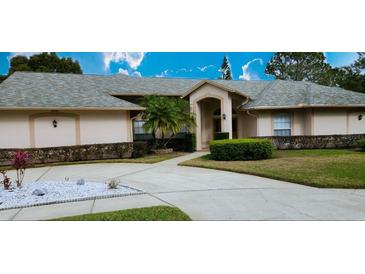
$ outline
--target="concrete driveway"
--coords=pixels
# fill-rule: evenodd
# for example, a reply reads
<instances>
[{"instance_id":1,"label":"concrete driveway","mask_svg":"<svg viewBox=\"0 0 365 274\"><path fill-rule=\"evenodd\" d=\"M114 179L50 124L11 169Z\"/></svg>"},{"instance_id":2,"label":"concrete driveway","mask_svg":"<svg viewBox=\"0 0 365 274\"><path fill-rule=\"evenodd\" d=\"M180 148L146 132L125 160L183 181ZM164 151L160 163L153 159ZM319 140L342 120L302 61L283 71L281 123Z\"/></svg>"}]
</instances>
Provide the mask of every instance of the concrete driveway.
<instances>
[{"instance_id":1,"label":"concrete driveway","mask_svg":"<svg viewBox=\"0 0 365 274\"><path fill-rule=\"evenodd\" d=\"M130 208L158 205L169 205L178 207L185 212L194 220L365 220L365 190L320 189L254 176L207 169L188 167L183 167L176 165L180 162L203 155L205 153L195 153L155 164L90 164L39 168L27 170L25 181L63 179L67 176L71 179L85 178L91 180L103 180L110 178L118 177L123 184L145 191L148 194L108 199L100 199L78 202L0 211L0 220L36 220Z\"/></svg>"}]
</instances>

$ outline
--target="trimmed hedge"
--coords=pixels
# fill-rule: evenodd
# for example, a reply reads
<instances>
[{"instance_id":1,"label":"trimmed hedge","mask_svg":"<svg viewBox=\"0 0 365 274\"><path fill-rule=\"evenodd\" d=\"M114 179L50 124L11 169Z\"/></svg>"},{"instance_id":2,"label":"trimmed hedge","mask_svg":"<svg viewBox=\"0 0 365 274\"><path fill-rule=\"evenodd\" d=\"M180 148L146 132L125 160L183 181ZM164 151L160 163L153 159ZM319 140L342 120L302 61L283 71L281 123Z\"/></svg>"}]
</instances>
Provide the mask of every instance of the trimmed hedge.
<instances>
[{"instance_id":1,"label":"trimmed hedge","mask_svg":"<svg viewBox=\"0 0 365 274\"><path fill-rule=\"evenodd\" d=\"M196 137L194 133L179 133L167 143L167 148L173 148L174 151L178 151L191 152L195 151L196 147ZM148 152L153 148L154 142L153 138L151 134L138 134L134 136L134 140L147 142L147 148Z\"/></svg>"},{"instance_id":2,"label":"trimmed hedge","mask_svg":"<svg viewBox=\"0 0 365 274\"><path fill-rule=\"evenodd\" d=\"M254 160L267 159L272 156L273 148L271 141L267 139L252 139L249 138L245 139L239 139L219 140L211 141L210 144L211 159L215 160L226 161L249 160Z\"/></svg>"},{"instance_id":3,"label":"trimmed hedge","mask_svg":"<svg viewBox=\"0 0 365 274\"><path fill-rule=\"evenodd\" d=\"M38 148L31 148L21 149L22 151L26 151L32 155L31 164L39 164L59 162L87 161L92 160L134 158L141 157L147 153L147 142L124 142L122 143L95 144L72 146ZM10 149L0 149L0 166L5 166L10 165L15 151L20 149Z\"/></svg>"},{"instance_id":4,"label":"trimmed hedge","mask_svg":"<svg viewBox=\"0 0 365 274\"><path fill-rule=\"evenodd\" d=\"M229 133L227 132L215 132L214 135L214 140L218 140L229 139Z\"/></svg>"},{"instance_id":5,"label":"trimmed hedge","mask_svg":"<svg viewBox=\"0 0 365 274\"><path fill-rule=\"evenodd\" d=\"M269 139L273 142L274 147L281 150L290 149L310 149L345 148L360 148L358 141L365 138L365 134L345 134L341 135L319 135L305 136L301 135L295 136L274 136L258 137Z\"/></svg>"}]
</instances>

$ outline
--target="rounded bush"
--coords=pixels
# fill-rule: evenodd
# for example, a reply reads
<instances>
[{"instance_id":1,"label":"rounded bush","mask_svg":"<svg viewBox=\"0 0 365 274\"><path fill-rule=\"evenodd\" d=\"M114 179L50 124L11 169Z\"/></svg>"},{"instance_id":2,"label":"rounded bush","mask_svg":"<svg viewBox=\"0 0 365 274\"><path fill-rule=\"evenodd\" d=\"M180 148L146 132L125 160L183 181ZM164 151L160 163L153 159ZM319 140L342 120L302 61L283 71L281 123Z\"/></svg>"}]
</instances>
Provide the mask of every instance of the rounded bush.
<instances>
[{"instance_id":1,"label":"rounded bush","mask_svg":"<svg viewBox=\"0 0 365 274\"><path fill-rule=\"evenodd\" d=\"M226 161L249 160L254 160L267 159L271 157L273 150L273 146L270 140L266 139L258 139L248 138L246 139L239 139L219 140L211 141L210 144L211 159L215 160Z\"/></svg>"},{"instance_id":2,"label":"rounded bush","mask_svg":"<svg viewBox=\"0 0 365 274\"><path fill-rule=\"evenodd\" d=\"M229 139L229 133L227 132L215 132L214 135L214 140L218 140Z\"/></svg>"}]
</instances>

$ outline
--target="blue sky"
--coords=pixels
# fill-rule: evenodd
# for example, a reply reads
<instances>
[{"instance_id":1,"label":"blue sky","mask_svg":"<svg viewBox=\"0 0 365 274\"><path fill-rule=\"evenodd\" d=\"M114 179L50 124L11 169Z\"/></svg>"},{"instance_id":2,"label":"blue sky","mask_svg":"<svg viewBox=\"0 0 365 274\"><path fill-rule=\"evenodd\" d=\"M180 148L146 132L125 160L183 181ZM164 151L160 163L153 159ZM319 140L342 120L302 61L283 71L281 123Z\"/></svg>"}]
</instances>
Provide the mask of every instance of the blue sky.
<instances>
[{"instance_id":1,"label":"blue sky","mask_svg":"<svg viewBox=\"0 0 365 274\"><path fill-rule=\"evenodd\" d=\"M70 57L79 61L84 74L100 74L104 75L120 73L127 74L136 77L172 77L193 78L216 79L220 76L219 69L224 55L228 56L231 64L234 79L249 80L267 80L273 77L264 74L266 64L270 60L274 53L270 52L207 52L151 52L145 53L137 52L133 53L119 52L106 53L96 52L60 52L56 53L61 57ZM335 67L349 65L357 58L357 53L351 52L327 52L325 54L328 63ZM0 74L7 74L9 67L9 62L10 58L16 55L21 55L30 56L36 53L28 52L18 53L0 52Z\"/></svg>"}]
</instances>

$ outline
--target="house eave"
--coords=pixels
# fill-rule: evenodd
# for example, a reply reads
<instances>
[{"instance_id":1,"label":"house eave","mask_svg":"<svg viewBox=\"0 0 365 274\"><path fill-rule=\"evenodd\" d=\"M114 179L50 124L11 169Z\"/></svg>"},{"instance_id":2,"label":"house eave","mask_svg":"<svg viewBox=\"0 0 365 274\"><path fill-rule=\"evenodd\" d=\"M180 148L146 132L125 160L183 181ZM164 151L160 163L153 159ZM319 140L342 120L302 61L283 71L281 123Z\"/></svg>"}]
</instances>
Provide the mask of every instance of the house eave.
<instances>
[{"instance_id":1,"label":"house eave","mask_svg":"<svg viewBox=\"0 0 365 274\"><path fill-rule=\"evenodd\" d=\"M122 96L145 96L152 95L163 96L176 97L180 97L181 95L181 93L177 94L168 94L160 93L156 92L158 93L109 93L107 94L115 97Z\"/></svg>"},{"instance_id":2,"label":"house eave","mask_svg":"<svg viewBox=\"0 0 365 274\"><path fill-rule=\"evenodd\" d=\"M145 108L141 107L61 107L53 106L51 107L0 107L0 110L145 110Z\"/></svg>"},{"instance_id":3,"label":"house eave","mask_svg":"<svg viewBox=\"0 0 365 274\"><path fill-rule=\"evenodd\" d=\"M234 93L239 95L244 96L249 99L251 97L244 93L228 87L218 83L208 80L203 80L199 82L190 89L183 94L182 96L181 94L181 98L184 98L194 92L201 87L206 84L208 84L226 91L229 92Z\"/></svg>"},{"instance_id":4,"label":"house eave","mask_svg":"<svg viewBox=\"0 0 365 274\"><path fill-rule=\"evenodd\" d=\"M303 105L283 106L268 106L256 107L242 108L245 110L261 110L280 109L294 109L313 108L348 108L346 107L352 108L361 107L365 107L365 104L357 104L337 105L332 105L323 104L319 105Z\"/></svg>"}]
</instances>

